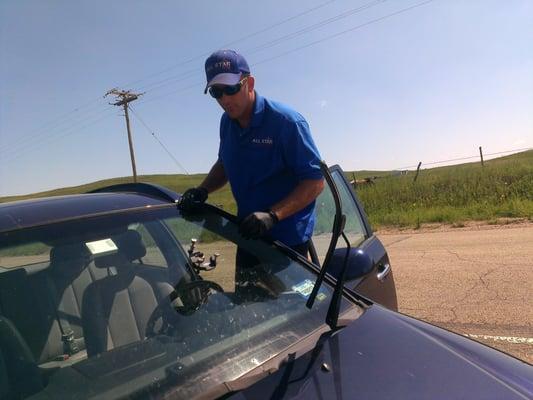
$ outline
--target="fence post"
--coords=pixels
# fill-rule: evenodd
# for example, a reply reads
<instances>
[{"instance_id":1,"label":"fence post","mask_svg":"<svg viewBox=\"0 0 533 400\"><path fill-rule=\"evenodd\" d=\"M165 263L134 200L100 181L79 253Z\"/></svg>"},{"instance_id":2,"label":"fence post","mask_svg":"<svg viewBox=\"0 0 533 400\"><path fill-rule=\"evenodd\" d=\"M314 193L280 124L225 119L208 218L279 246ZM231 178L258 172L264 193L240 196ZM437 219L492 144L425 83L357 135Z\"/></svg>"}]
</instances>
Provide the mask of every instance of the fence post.
<instances>
[{"instance_id":1,"label":"fence post","mask_svg":"<svg viewBox=\"0 0 533 400\"><path fill-rule=\"evenodd\" d=\"M482 167L484 167L484 162L483 157L482 148L483 147L479 146L479 150L480 154L481 162Z\"/></svg>"},{"instance_id":2,"label":"fence post","mask_svg":"<svg viewBox=\"0 0 533 400\"><path fill-rule=\"evenodd\" d=\"M417 178L418 178L419 172L422 162L419 162L417 169L416 174L414 178L413 182L416 182Z\"/></svg>"}]
</instances>

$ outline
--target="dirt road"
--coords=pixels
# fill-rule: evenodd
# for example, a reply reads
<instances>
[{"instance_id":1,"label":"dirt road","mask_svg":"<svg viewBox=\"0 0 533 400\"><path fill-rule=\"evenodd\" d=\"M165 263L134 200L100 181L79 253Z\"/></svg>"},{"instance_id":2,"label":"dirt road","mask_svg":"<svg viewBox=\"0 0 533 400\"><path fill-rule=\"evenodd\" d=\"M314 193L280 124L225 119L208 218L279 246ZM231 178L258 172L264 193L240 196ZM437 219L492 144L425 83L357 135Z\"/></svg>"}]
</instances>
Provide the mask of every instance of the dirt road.
<instances>
[{"instance_id":1,"label":"dirt road","mask_svg":"<svg viewBox=\"0 0 533 400\"><path fill-rule=\"evenodd\" d=\"M491 226L430 231L377 233L388 250L395 277L400 312L410 315L465 335L488 345L502 350L533 364L533 224L522 224L515 226L495 227Z\"/></svg>"}]
</instances>

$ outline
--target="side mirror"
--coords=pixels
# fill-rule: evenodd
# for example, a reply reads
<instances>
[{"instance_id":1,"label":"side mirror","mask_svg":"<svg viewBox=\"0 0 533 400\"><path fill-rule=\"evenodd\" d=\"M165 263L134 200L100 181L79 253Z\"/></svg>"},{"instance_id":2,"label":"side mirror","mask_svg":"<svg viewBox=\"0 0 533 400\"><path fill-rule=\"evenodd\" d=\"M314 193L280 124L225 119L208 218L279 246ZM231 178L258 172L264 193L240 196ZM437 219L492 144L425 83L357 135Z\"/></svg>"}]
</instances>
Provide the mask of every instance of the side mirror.
<instances>
[{"instance_id":1,"label":"side mirror","mask_svg":"<svg viewBox=\"0 0 533 400\"><path fill-rule=\"evenodd\" d=\"M348 281L357 279L369 273L372 269L374 264L370 256L361 249L357 248L350 248L347 260L347 266L345 280ZM338 278L342 269L346 254L347 248L334 249L332 257L327 268L328 273L336 279Z\"/></svg>"}]
</instances>

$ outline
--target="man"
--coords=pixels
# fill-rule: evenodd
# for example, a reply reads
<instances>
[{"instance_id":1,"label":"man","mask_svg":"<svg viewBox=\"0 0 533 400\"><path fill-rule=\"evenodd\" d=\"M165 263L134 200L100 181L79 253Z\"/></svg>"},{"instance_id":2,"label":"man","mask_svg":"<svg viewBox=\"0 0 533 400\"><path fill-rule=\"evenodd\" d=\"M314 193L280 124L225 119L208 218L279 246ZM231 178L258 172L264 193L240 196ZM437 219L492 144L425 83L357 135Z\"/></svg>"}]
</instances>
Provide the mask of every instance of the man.
<instances>
[{"instance_id":1,"label":"man","mask_svg":"<svg viewBox=\"0 0 533 400\"><path fill-rule=\"evenodd\" d=\"M313 203L324 187L320 164L320 156L311 136L308 124L302 116L287 106L264 98L255 91L255 80L244 57L232 50L218 50L205 61L207 84L204 92L215 98L224 111L220 124L220 144L217 160L200 186L187 190L182 197L181 208L185 211L190 211L207 200L208 194L222 187L229 181L238 209L238 215L241 219L240 232L245 238L257 238L267 236L279 240L301 254L306 255L315 220Z\"/></svg>"}]
</instances>

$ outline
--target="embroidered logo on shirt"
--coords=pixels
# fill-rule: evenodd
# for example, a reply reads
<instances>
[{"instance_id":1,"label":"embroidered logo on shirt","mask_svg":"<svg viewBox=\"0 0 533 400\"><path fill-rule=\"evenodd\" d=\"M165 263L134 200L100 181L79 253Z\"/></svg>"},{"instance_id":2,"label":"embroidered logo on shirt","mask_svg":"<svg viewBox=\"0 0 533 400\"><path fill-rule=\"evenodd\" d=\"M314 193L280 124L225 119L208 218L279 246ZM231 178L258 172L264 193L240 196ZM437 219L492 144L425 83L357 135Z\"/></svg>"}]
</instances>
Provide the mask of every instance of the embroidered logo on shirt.
<instances>
[{"instance_id":1,"label":"embroidered logo on shirt","mask_svg":"<svg viewBox=\"0 0 533 400\"><path fill-rule=\"evenodd\" d=\"M251 142L258 145L264 145L269 146L273 145L273 139L269 137L265 138L253 138L252 137Z\"/></svg>"}]
</instances>

